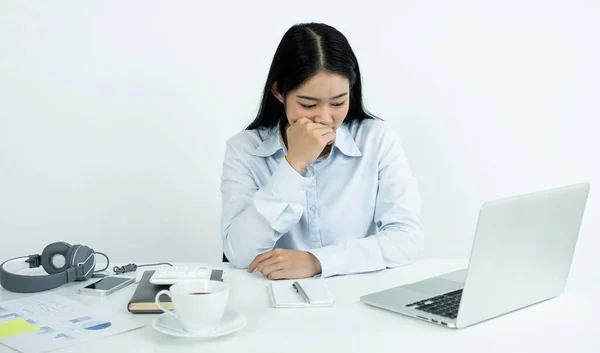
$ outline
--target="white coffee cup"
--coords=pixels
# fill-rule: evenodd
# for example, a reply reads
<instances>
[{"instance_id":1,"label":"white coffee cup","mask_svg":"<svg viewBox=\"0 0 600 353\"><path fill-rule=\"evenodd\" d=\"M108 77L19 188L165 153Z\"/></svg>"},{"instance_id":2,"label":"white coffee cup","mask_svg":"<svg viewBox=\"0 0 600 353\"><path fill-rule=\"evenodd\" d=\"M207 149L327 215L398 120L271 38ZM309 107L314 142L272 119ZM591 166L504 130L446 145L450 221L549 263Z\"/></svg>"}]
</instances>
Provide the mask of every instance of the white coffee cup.
<instances>
[{"instance_id":1,"label":"white coffee cup","mask_svg":"<svg viewBox=\"0 0 600 353\"><path fill-rule=\"evenodd\" d=\"M210 332L217 328L226 310L229 297L229 288L228 284L218 281L208 280L190 280L176 283L167 290L162 290L155 296L155 301L160 309L169 314L177 318L182 325L185 331L197 333ZM159 297L164 294L168 295L171 299L173 306L173 311L166 309L160 302Z\"/></svg>"}]
</instances>

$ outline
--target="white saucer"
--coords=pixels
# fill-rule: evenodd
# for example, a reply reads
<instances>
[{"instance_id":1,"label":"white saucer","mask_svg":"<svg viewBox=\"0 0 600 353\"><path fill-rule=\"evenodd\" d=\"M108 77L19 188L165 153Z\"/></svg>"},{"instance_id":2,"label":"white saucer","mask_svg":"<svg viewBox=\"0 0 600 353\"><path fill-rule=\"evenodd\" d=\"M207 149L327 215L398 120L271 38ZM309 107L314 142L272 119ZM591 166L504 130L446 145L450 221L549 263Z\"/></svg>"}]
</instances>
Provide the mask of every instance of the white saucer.
<instances>
[{"instance_id":1,"label":"white saucer","mask_svg":"<svg viewBox=\"0 0 600 353\"><path fill-rule=\"evenodd\" d=\"M197 333L184 331L180 322L170 314L164 313L154 318L152 324L153 328L162 333L173 336L180 337L202 339L208 339L222 336L230 334L239 330L246 326L247 320L245 316L239 313L227 309L218 327L214 330L209 332Z\"/></svg>"}]
</instances>

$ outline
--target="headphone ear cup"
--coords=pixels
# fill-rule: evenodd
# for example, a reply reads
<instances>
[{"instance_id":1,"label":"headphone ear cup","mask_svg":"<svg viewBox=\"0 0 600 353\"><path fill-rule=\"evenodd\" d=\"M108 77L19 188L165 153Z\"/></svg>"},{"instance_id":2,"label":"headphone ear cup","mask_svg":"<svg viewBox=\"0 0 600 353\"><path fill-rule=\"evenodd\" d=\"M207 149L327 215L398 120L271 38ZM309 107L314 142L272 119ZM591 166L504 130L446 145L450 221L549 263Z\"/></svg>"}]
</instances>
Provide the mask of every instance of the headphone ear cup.
<instances>
[{"instance_id":1,"label":"headphone ear cup","mask_svg":"<svg viewBox=\"0 0 600 353\"><path fill-rule=\"evenodd\" d=\"M71 249L71 245L65 242L56 242L52 243L45 247L40 257L40 263L44 270L49 274L53 274L61 272L65 270L69 265L68 258L68 254Z\"/></svg>"},{"instance_id":2,"label":"headphone ear cup","mask_svg":"<svg viewBox=\"0 0 600 353\"><path fill-rule=\"evenodd\" d=\"M95 265L94 250L87 246L81 245L72 246L67 255L69 266L76 267L81 264L83 270L80 276L75 279L79 281L88 279L92 277L93 273L93 268Z\"/></svg>"},{"instance_id":3,"label":"headphone ear cup","mask_svg":"<svg viewBox=\"0 0 600 353\"><path fill-rule=\"evenodd\" d=\"M66 255L66 265L65 269L70 267L74 267L75 265L75 263L73 257L76 255L77 251L80 247L80 245L75 244L70 247Z\"/></svg>"}]
</instances>

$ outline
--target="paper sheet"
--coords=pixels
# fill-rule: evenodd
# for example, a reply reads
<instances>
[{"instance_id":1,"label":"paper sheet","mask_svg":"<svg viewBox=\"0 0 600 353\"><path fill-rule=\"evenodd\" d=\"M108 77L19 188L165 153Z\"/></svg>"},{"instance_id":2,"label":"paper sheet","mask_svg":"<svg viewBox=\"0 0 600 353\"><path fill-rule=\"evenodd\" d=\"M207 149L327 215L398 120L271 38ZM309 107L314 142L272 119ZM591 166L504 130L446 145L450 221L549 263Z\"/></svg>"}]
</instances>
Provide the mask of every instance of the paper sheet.
<instances>
[{"instance_id":1,"label":"paper sheet","mask_svg":"<svg viewBox=\"0 0 600 353\"><path fill-rule=\"evenodd\" d=\"M144 326L135 322L125 315L118 313L107 313L56 294L50 292L0 303L0 325L4 324L10 328L5 331L10 333L15 326L14 321L19 319L20 325L24 322L36 327L36 331L19 333L0 338L0 343L20 352L25 353L42 353L94 340L135 329Z\"/></svg>"},{"instance_id":2,"label":"paper sheet","mask_svg":"<svg viewBox=\"0 0 600 353\"><path fill-rule=\"evenodd\" d=\"M296 291L292 285L295 280L289 280L271 281L269 285L271 300L273 306L278 308L301 307L311 307L334 306L336 303L336 299L328 284L327 280L323 279L305 279L297 280L312 302L308 304L301 295Z\"/></svg>"}]
</instances>

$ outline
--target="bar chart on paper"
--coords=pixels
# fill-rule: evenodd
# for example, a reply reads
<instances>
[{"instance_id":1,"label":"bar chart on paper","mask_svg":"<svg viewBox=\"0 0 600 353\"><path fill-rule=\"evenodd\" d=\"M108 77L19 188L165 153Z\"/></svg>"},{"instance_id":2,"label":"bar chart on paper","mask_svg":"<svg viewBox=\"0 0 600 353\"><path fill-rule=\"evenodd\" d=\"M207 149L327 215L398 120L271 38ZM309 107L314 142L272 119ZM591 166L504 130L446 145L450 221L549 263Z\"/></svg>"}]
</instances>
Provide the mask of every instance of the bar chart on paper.
<instances>
[{"instance_id":1,"label":"bar chart on paper","mask_svg":"<svg viewBox=\"0 0 600 353\"><path fill-rule=\"evenodd\" d=\"M105 337L138 328L142 326L121 314L108 314L61 296L52 293L48 293L0 303L0 330L6 324L6 335L2 336L0 331L0 343L24 353L41 353Z\"/></svg>"},{"instance_id":2,"label":"bar chart on paper","mask_svg":"<svg viewBox=\"0 0 600 353\"><path fill-rule=\"evenodd\" d=\"M102 330L107 328L111 326L111 322L107 321L96 321L91 318L87 316L84 316L84 317L73 319L69 321L74 324L78 324L81 323L80 327L86 330Z\"/></svg>"}]
</instances>

